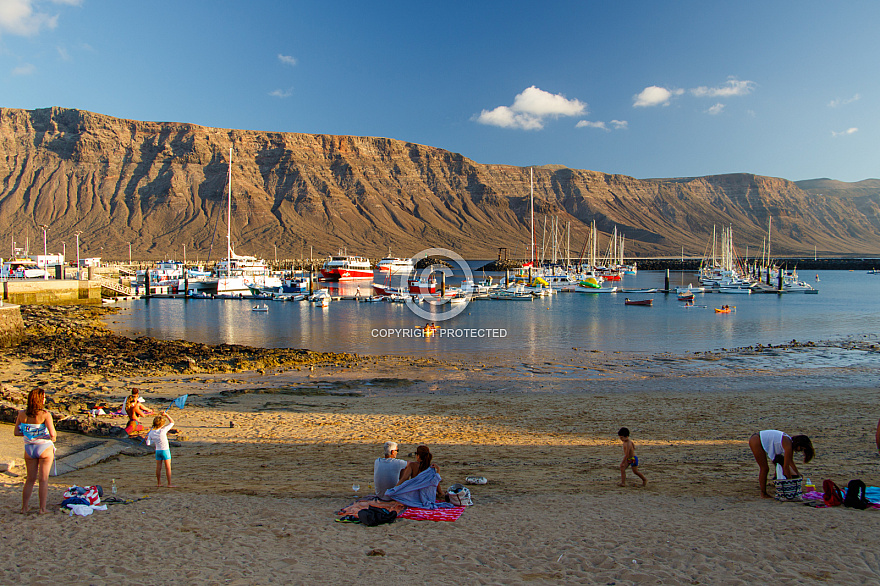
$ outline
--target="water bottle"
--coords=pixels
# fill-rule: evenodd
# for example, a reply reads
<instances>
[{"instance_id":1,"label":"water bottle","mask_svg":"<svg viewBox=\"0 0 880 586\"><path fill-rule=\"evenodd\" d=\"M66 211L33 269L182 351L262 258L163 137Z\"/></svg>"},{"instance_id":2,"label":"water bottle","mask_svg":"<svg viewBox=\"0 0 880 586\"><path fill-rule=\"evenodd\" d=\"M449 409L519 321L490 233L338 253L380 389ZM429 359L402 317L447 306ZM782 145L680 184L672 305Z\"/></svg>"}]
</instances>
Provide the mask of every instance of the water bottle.
<instances>
[{"instance_id":1,"label":"water bottle","mask_svg":"<svg viewBox=\"0 0 880 586\"><path fill-rule=\"evenodd\" d=\"M111 479L111 492L114 497L117 493L117 485L115 479Z\"/></svg>"}]
</instances>

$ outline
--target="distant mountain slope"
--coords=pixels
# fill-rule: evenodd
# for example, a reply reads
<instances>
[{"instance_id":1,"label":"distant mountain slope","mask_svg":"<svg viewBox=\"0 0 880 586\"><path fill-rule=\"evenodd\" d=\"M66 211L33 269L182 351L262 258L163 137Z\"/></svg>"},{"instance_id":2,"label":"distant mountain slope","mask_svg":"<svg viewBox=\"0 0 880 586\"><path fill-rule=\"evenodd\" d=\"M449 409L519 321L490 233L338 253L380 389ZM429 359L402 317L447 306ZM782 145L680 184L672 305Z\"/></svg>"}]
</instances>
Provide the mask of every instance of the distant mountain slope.
<instances>
[{"instance_id":1,"label":"distant mountain slope","mask_svg":"<svg viewBox=\"0 0 880 586\"><path fill-rule=\"evenodd\" d=\"M846 182L824 178L820 179L806 180L795 182L798 187L811 194L821 194L846 198L880 196L880 179L868 179L857 182Z\"/></svg>"},{"instance_id":2,"label":"distant mountain slope","mask_svg":"<svg viewBox=\"0 0 880 586\"><path fill-rule=\"evenodd\" d=\"M218 129L178 123L137 122L71 109L53 108L37 110L0 109L0 240L5 243L31 241L31 252L42 248L39 224L49 224L50 250L60 250L60 241L66 241L71 258L75 231L81 231L82 254L126 259L130 241L136 258L182 257L206 259L213 239L212 259L225 254L225 219L228 151L233 146L233 238L238 252L283 258L328 254L340 248L374 257L386 254L409 255L428 247L447 247L469 258L495 258L499 246L508 248L512 257L527 255L529 238L529 168L482 164L450 151L386 138L317 135ZM625 176L551 166L534 168L537 243L552 242L542 227L556 215L562 228L570 223L573 255L579 252L592 219L606 235L616 226L627 236L627 254L654 255L702 254L715 226L732 225L737 246L757 251L766 233L768 218L772 216L774 252L783 254L847 254L872 255L879 251L880 207L874 197L858 199L808 192L788 180L744 174L677 179L639 180ZM561 232L556 241L568 241Z\"/></svg>"}]
</instances>

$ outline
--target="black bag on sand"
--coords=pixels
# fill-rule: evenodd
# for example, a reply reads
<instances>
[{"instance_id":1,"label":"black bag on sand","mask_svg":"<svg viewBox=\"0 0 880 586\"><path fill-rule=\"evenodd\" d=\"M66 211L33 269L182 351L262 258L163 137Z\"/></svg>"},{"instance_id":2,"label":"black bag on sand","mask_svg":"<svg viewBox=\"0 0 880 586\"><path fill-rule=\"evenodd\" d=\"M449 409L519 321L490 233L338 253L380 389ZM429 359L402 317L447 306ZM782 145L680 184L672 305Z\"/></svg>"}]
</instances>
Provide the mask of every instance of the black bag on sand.
<instances>
[{"instance_id":1,"label":"black bag on sand","mask_svg":"<svg viewBox=\"0 0 880 586\"><path fill-rule=\"evenodd\" d=\"M383 508L370 506L369 508L359 511L357 515L361 524L368 526L374 526L386 523L392 523L397 517L397 512L388 510Z\"/></svg>"},{"instance_id":2,"label":"black bag on sand","mask_svg":"<svg viewBox=\"0 0 880 586\"><path fill-rule=\"evenodd\" d=\"M847 487L845 497L843 503L845 507L859 509L865 509L871 504L866 497L866 486L864 482L857 479L855 479L850 481Z\"/></svg>"}]
</instances>

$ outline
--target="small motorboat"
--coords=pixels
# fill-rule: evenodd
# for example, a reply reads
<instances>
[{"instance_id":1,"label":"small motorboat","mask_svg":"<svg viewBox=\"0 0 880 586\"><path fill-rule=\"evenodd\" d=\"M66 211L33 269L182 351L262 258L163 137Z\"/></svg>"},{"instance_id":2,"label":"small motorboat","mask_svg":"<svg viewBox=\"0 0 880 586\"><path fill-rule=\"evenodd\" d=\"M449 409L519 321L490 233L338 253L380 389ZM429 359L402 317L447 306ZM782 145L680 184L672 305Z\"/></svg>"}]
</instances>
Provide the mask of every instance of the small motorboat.
<instances>
[{"instance_id":1,"label":"small motorboat","mask_svg":"<svg viewBox=\"0 0 880 586\"><path fill-rule=\"evenodd\" d=\"M260 305L256 305L252 307L252 311L257 312L267 312L269 311L269 307L265 303Z\"/></svg>"},{"instance_id":2,"label":"small motorboat","mask_svg":"<svg viewBox=\"0 0 880 586\"><path fill-rule=\"evenodd\" d=\"M630 298L625 298L625 305L648 306L652 306L653 300L654 299L632 300L628 299Z\"/></svg>"},{"instance_id":3,"label":"small motorboat","mask_svg":"<svg viewBox=\"0 0 880 586\"><path fill-rule=\"evenodd\" d=\"M685 293L683 294L679 294L678 296L678 300L681 301L691 302L694 301L695 295L692 293Z\"/></svg>"}]
</instances>

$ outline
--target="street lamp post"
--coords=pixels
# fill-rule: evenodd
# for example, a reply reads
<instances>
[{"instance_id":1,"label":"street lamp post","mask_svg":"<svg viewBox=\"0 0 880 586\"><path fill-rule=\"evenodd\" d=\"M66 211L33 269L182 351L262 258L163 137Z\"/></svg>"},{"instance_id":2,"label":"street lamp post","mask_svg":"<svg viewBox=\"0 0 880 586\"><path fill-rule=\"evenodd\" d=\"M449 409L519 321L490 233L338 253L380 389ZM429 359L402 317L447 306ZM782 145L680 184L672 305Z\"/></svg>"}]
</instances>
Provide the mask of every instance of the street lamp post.
<instances>
[{"instance_id":1,"label":"street lamp post","mask_svg":"<svg viewBox=\"0 0 880 586\"><path fill-rule=\"evenodd\" d=\"M47 256L47 233L48 225L43 224L43 225L38 226L43 230L44 250L44 256Z\"/></svg>"},{"instance_id":2,"label":"street lamp post","mask_svg":"<svg viewBox=\"0 0 880 586\"><path fill-rule=\"evenodd\" d=\"M133 265L132 264L132 243L130 242L128 242L129 256L129 266Z\"/></svg>"},{"instance_id":3,"label":"street lamp post","mask_svg":"<svg viewBox=\"0 0 880 586\"><path fill-rule=\"evenodd\" d=\"M43 263L44 279L48 279L48 272L45 268L48 266L47 251L47 233L48 225L43 224L39 226L43 232L44 248Z\"/></svg>"},{"instance_id":4,"label":"street lamp post","mask_svg":"<svg viewBox=\"0 0 880 586\"><path fill-rule=\"evenodd\" d=\"M76 240L76 244L77 266L77 280L81 280L80 261L80 240L79 238L82 233L81 231L75 231Z\"/></svg>"}]
</instances>

